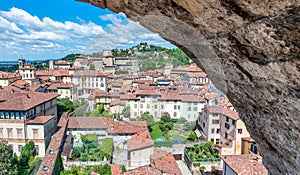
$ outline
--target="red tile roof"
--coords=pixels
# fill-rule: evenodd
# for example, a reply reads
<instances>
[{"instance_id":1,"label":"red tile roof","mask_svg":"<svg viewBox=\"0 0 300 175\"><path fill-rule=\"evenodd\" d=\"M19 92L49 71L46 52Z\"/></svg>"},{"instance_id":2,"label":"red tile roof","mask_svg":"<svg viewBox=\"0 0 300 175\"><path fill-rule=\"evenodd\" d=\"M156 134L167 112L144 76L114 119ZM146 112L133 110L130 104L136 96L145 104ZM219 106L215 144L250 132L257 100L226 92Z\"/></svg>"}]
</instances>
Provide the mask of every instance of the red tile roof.
<instances>
[{"instance_id":1,"label":"red tile roof","mask_svg":"<svg viewBox=\"0 0 300 175\"><path fill-rule=\"evenodd\" d=\"M27 123L28 124L44 124L48 122L53 119L54 119L54 116L37 116L33 118L28 120Z\"/></svg>"},{"instance_id":2,"label":"red tile roof","mask_svg":"<svg viewBox=\"0 0 300 175\"><path fill-rule=\"evenodd\" d=\"M108 128L110 125L112 121L112 119L111 118L95 117L70 117L69 120L68 128L71 129L87 129L92 128L90 129L104 128Z\"/></svg>"},{"instance_id":3,"label":"red tile roof","mask_svg":"<svg viewBox=\"0 0 300 175\"><path fill-rule=\"evenodd\" d=\"M171 153L155 148L154 151L153 155L151 157L151 162L154 168L161 170L164 174L165 173L172 175L182 175L181 171L175 159Z\"/></svg>"},{"instance_id":4,"label":"red tile roof","mask_svg":"<svg viewBox=\"0 0 300 175\"><path fill-rule=\"evenodd\" d=\"M15 94L15 96L12 96L13 98L1 103L0 108L0 110L13 110L11 111L18 110L23 111L28 110L34 107L51 100L56 98L60 95L56 94L49 94L37 92L27 92L23 91L22 93Z\"/></svg>"},{"instance_id":5,"label":"red tile roof","mask_svg":"<svg viewBox=\"0 0 300 175\"><path fill-rule=\"evenodd\" d=\"M0 71L0 79L10 79L17 78L21 78L21 75L19 73L15 72L6 72Z\"/></svg>"},{"instance_id":6,"label":"red tile roof","mask_svg":"<svg viewBox=\"0 0 300 175\"><path fill-rule=\"evenodd\" d=\"M222 114L223 112L223 107L218 105L219 106L210 106L207 104L206 103L205 107L209 112L210 113L218 113Z\"/></svg>"},{"instance_id":7,"label":"red tile roof","mask_svg":"<svg viewBox=\"0 0 300 175\"><path fill-rule=\"evenodd\" d=\"M46 154L41 164L37 173L39 175L52 175L54 170L55 164L57 159L60 154L60 152L58 152L62 149L63 145L63 142L65 134L68 121L68 115L67 113L63 113L57 126L58 130L57 131L52 137L49 145L47 149ZM47 171L43 171L43 170L46 166L48 169ZM54 151L53 154L49 154L50 150Z\"/></svg>"},{"instance_id":8,"label":"red tile roof","mask_svg":"<svg viewBox=\"0 0 300 175\"><path fill-rule=\"evenodd\" d=\"M110 133L119 134L134 134L142 132L146 130L147 130L147 123L144 121L125 121L121 122L121 121L116 120L111 123L109 130Z\"/></svg>"},{"instance_id":9,"label":"red tile roof","mask_svg":"<svg viewBox=\"0 0 300 175\"><path fill-rule=\"evenodd\" d=\"M199 72L197 73L187 73L187 76L191 78L207 78L207 74L204 72Z\"/></svg>"},{"instance_id":10,"label":"red tile roof","mask_svg":"<svg viewBox=\"0 0 300 175\"><path fill-rule=\"evenodd\" d=\"M24 80L17 80L10 84L11 85L18 85L25 86L30 84Z\"/></svg>"},{"instance_id":11,"label":"red tile roof","mask_svg":"<svg viewBox=\"0 0 300 175\"><path fill-rule=\"evenodd\" d=\"M136 134L132 136L132 138L128 140L128 151L136 150L148 147L153 147L154 145L154 144L149 134L148 130L141 132Z\"/></svg>"},{"instance_id":12,"label":"red tile roof","mask_svg":"<svg viewBox=\"0 0 300 175\"><path fill-rule=\"evenodd\" d=\"M238 120L239 118L238 112L225 108L224 110L223 108L223 115L224 115L234 120Z\"/></svg>"},{"instance_id":13,"label":"red tile roof","mask_svg":"<svg viewBox=\"0 0 300 175\"><path fill-rule=\"evenodd\" d=\"M221 156L222 159L236 174L241 175L268 175L268 171L265 167L262 162L262 157L259 155L253 155L249 154L247 155L231 155Z\"/></svg>"},{"instance_id":14,"label":"red tile roof","mask_svg":"<svg viewBox=\"0 0 300 175\"><path fill-rule=\"evenodd\" d=\"M162 175L162 172L159 170L152 167L147 166L143 166L138 168L122 173L124 174L121 175Z\"/></svg>"},{"instance_id":15,"label":"red tile roof","mask_svg":"<svg viewBox=\"0 0 300 175\"><path fill-rule=\"evenodd\" d=\"M186 102L200 102L204 103L207 101L200 96L181 96L181 101Z\"/></svg>"},{"instance_id":16,"label":"red tile roof","mask_svg":"<svg viewBox=\"0 0 300 175\"><path fill-rule=\"evenodd\" d=\"M161 98L158 100L181 100L181 97L179 93L161 93Z\"/></svg>"},{"instance_id":17,"label":"red tile roof","mask_svg":"<svg viewBox=\"0 0 300 175\"><path fill-rule=\"evenodd\" d=\"M137 90L136 94L139 95L160 95L160 93L156 90Z\"/></svg>"},{"instance_id":18,"label":"red tile roof","mask_svg":"<svg viewBox=\"0 0 300 175\"><path fill-rule=\"evenodd\" d=\"M122 174L122 170L121 165L116 164L112 164L110 165L111 167L111 175L121 175Z\"/></svg>"}]
</instances>

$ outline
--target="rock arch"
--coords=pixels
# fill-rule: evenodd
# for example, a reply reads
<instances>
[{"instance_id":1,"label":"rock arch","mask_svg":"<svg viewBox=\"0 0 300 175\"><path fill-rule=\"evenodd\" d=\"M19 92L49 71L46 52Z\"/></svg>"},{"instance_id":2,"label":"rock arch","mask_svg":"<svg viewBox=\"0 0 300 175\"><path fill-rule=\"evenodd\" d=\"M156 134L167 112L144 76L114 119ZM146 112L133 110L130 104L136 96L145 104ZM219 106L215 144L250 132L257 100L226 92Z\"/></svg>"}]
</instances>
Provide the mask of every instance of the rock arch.
<instances>
[{"instance_id":1,"label":"rock arch","mask_svg":"<svg viewBox=\"0 0 300 175\"><path fill-rule=\"evenodd\" d=\"M107 8L117 13L124 12L131 20L140 22L140 24L152 31L159 33L161 37L181 48L204 70L208 73L209 77L218 88L225 92L230 100L238 110L252 137L257 141L266 166L271 174L299 174L300 164L300 58L300 0L280 0L274 1L262 0L164 0L80 0L102 8Z\"/></svg>"}]
</instances>

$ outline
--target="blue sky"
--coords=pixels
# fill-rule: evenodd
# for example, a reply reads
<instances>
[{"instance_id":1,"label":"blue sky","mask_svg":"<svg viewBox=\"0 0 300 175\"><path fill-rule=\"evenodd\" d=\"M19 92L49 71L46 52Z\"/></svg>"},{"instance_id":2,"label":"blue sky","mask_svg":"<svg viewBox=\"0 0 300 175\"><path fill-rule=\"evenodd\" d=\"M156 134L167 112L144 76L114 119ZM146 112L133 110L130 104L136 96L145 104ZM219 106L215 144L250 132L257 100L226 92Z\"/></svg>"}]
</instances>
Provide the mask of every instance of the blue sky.
<instances>
[{"instance_id":1,"label":"blue sky","mask_svg":"<svg viewBox=\"0 0 300 175\"><path fill-rule=\"evenodd\" d=\"M27 0L0 0L0 60L16 60L21 57L31 60L40 59L60 58L71 53L81 53L85 54L102 51L103 49L120 48L127 48L142 42L146 42L165 47L174 47L168 42L160 38L158 34L154 34L135 22L126 19L125 14L116 14L108 10L98 8L86 3L77 2L74 0L51 0L47 1Z\"/></svg>"}]
</instances>

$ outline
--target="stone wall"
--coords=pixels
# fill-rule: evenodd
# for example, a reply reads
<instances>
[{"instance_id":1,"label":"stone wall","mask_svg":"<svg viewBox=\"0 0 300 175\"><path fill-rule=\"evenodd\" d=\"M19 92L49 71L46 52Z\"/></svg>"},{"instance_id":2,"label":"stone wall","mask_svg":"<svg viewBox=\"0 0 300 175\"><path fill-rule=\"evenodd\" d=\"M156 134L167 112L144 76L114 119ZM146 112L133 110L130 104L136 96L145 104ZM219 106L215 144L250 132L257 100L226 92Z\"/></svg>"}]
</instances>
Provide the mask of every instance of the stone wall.
<instances>
[{"instance_id":1,"label":"stone wall","mask_svg":"<svg viewBox=\"0 0 300 175\"><path fill-rule=\"evenodd\" d=\"M163 38L181 48L204 70L215 85L224 92L238 110L251 135L258 143L260 151L264 159L264 163L272 174L299 174L300 164L300 78L300 0L278 0L274 1L264 0L164 0L78 0L90 3L101 8L108 8L116 13L124 12L130 20L137 21L150 30L159 34Z\"/></svg>"}]
</instances>

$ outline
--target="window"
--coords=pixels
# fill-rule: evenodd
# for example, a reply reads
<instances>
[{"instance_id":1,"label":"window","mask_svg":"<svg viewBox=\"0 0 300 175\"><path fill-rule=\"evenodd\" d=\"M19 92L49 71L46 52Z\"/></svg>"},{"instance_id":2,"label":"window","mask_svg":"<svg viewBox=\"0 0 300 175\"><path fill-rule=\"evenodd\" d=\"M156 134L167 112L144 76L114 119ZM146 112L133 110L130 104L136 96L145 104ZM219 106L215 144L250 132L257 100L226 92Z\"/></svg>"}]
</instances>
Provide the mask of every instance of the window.
<instances>
[{"instance_id":1,"label":"window","mask_svg":"<svg viewBox=\"0 0 300 175\"><path fill-rule=\"evenodd\" d=\"M236 121L234 120L232 120L232 125L235 125Z\"/></svg>"},{"instance_id":2,"label":"window","mask_svg":"<svg viewBox=\"0 0 300 175\"><path fill-rule=\"evenodd\" d=\"M157 112L155 111L154 113L154 117L157 117Z\"/></svg>"},{"instance_id":3,"label":"window","mask_svg":"<svg viewBox=\"0 0 300 175\"><path fill-rule=\"evenodd\" d=\"M36 139L38 138L38 129L32 129L33 133L33 138Z\"/></svg>"},{"instance_id":4,"label":"window","mask_svg":"<svg viewBox=\"0 0 300 175\"><path fill-rule=\"evenodd\" d=\"M191 107L188 107L187 110L190 111L191 111Z\"/></svg>"},{"instance_id":5,"label":"window","mask_svg":"<svg viewBox=\"0 0 300 175\"><path fill-rule=\"evenodd\" d=\"M143 104L140 104L140 108L143 108Z\"/></svg>"},{"instance_id":6,"label":"window","mask_svg":"<svg viewBox=\"0 0 300 175\"><path fill-rule=\"evenodd\" d=\"M7 130L8 138L12 138L13 137L12 130L14 129L10 128L7 128Z\"/></svg>"},{"instance_id":7,"label":"window","mask_svg":"<svg viewBox=\"0 0 300 175\"><path fill-rule=\"evenodd\" d=\"M226 122L229 122L229 117L226 116Z\"/></svg>"},{"instance_id":8,"label":"window","mask_svg":"<svg viewBox=\"0 0 300 175\"><path fill-rule=\"evenodd\" d=\"M178 109L180 110L180 105L178 105Z\"/></svg>"},{"instance_id":9,"label":"window","mask_svg":"<svg viewBox=\"0 0 300 175\"><path fill-rule=\"evenodd\" d=\"M228 133L225 133L225 138L228 139Z\"/></svg>"},{"instance_id":10,"label":"window","mask_svg":"<svg viewBox=\"0 0 300 175\"><path fill-rule=\"evenodd\" d=\"M150 104L147 104L147 109L151 108L150 107Z\"/></svg>"},{"instance_id":11,"label":"window","mask_svg":"<svg viewBox=\"0 0 300 175\"><path fill-rule=\"evenodd\" d=\"M203 129L205 127L205 123L203 123Z\"/></svg>"},{"instance_id":12,"label":"window","mask_svg":"<svg viewBox=\"0 0 300 175\"><path fill-rule=\"evenodd\" d=\"M18 152L20 152L21 153L23 145L22 147L22 145L18 145Z\"/></svg>"},{"instance_id":13,"label":"window","mask_svg":"<svg viewBox=\"0 0 300 175\"><path fill-rule=\"evenodd\" d=\"M220 143L220 139L216 139L216 144L219 144Z\"/></svg>"},{"instance_id":14,"label":"window","mask_svg":"<svg viewBox=\"0 0 300 175\"><path fill-rule=\"evenodd\" d=\"M242 129L238 129L238 133L241 134L242 134Z\"/></svg>"},{"instance_id":15,"label":"window","mask_svg":"<svg viewBox=\"0 0 300 175\"><path fill-rule=\"evenodd\" d=\"M219 120L212 120L212 124L219 124Z\"/></svg>"},{"instance_id":16,"label":"window","mask_svg":"<svg viewBox=\"0 0 300 175\"><path fill-rule=\"evenodd\" d=\"M161 105L161 109L164 109L164 105Z\"/></svg>"},{"instance_id":17,"label":"window","mask_svg":"<svg viewBox=\"0 0 300 175\"><path fill-rule=\"evenodd\" d=\"M0 119L4 119L4 113L2 112L0 112Z\"/></svg>"},{"instance_id":18,"label":"window","mask_svg":"<svg viewBox=\"0 0 300 175\"><path fill-rule=\"evenodd\" d=\"M137 104L134 104L134 108L137 108Z\"/></svg>"},{"instance_id":19,"label":"window","mask_svg":"<svg viewBox=\"0 0 300 175\"><path fill-rule=\"evenodd\" d=\"M177 117L177 112L174 112L174 117Z\"/></svg>"},{"instance_id":20,"label":"window","mask_svg":"<svg viewBox=\"0 0 300 175\"><path fill-rule=\"evenodd\" d=\"M177 105L174 105L174 110L178 109L177 108Z\"/></svg>"},{"instance_id":21,"label":"window","mask_svg":"<svg viewBox=\"0 0 300 175\"><path fill-rule=\"evenodd\" d=\"M17 130L17 138L20 139L22 138L22 130L23 129L19 128Z\"/></svg>"},{"instance_id":22,"label":"window","mask_svg":"<svg viewBox=\"0 0 300 175\"><path fill-rule=\"evenodd\" d=\"M155 105L155 109L157 109L157 105Z\"/></svg>"},{"instance_id":23,"label":"window","mask_svg":"<svg viewBox=\"0 0 300 175\"><path fill-rule=\"evenodd\" d=\"M137 116L137 112L134 112L134 116Z\"/></svg>"},{"instance_id":24,"label":"window","mask_svg":"<svg viewBox=\"0 0 300 175\"><path fill-rule=\"evenodd\" d=\"M190 114L188 114L188 118L190 118Z\"/></svg>"},{"instance_id":25,"label":"window","mask_svg":"<svg viewBox=\"0 0 300 175\"><path fill-rule=\"evenodd\" d=\"M195 107L194 106L193 111L197 111L197 107Z\"/></svg>"},{"instance_id":26,"label":"window","mask_svg":"<svg viewBox=\"0 0 300 175\"><path fill-rule=\"evenodd\" d=\"M217 134L220 133L220 129L217 129Z\"/></svg>"},{"instance_id":27,"label":"window","mask_svg":"<svg viewBox=\"0 0 300 175\"><path fill-rule=\"evenodd\" d=\"M215 130L216 129L211 129L211 133L214 134Z\"/></svg>"},{"instance_id":28,"label":"window","mask_svg":"<svg viewBox=\"0 0 300 175\"><path fill-rule=\"evenodd\" d=\"M0 138L3 138L3 128L0 128Z\"/></svg>"},{"instance_id":29,"label":"window","mask_svg":"<svg viewBox=\"0 0 300 175\"><path fill-rule=\"evenodd\" d=\"M229 129L230 127L230 125L226 123L225 124L225 128Z\"/></svg>"},{"instance_id":30,"label":"window","mask_svg":"<svg viewBox=\"0 0 300 175\"><path fill-rule=\"evenodd\" d=\"M37 145L35 145L35 151L37 157L39 154L39 146Z\"/></svg>"},{"instance_id":31,"label":"window","mask_svg":"<svg viewBox=\"0 0 300 175\"><path fill-rule=\"evenodd\" d=\"M49 170L49 166L44 166L43 169L43 171L48 171Z\"/></svg>"},{"instance_id":32,"label":"window","mask_svg":"<svg viewBox=\"0 0 300 175\"><path fill-rule=\"evenodd\" d=\"M215 139L211 138L211 142L214 142L214 140Z\"/></svg>"},{"instance_id":33,"label":"window","mask_svg":"<svg viewBox=\"0 0 300 175\"><path fill-rule=\"evenodd\" d=\"M211 114L214 116L212 117L218 117L218 114L216 113Z\"/></svg>"}]
</instances>

